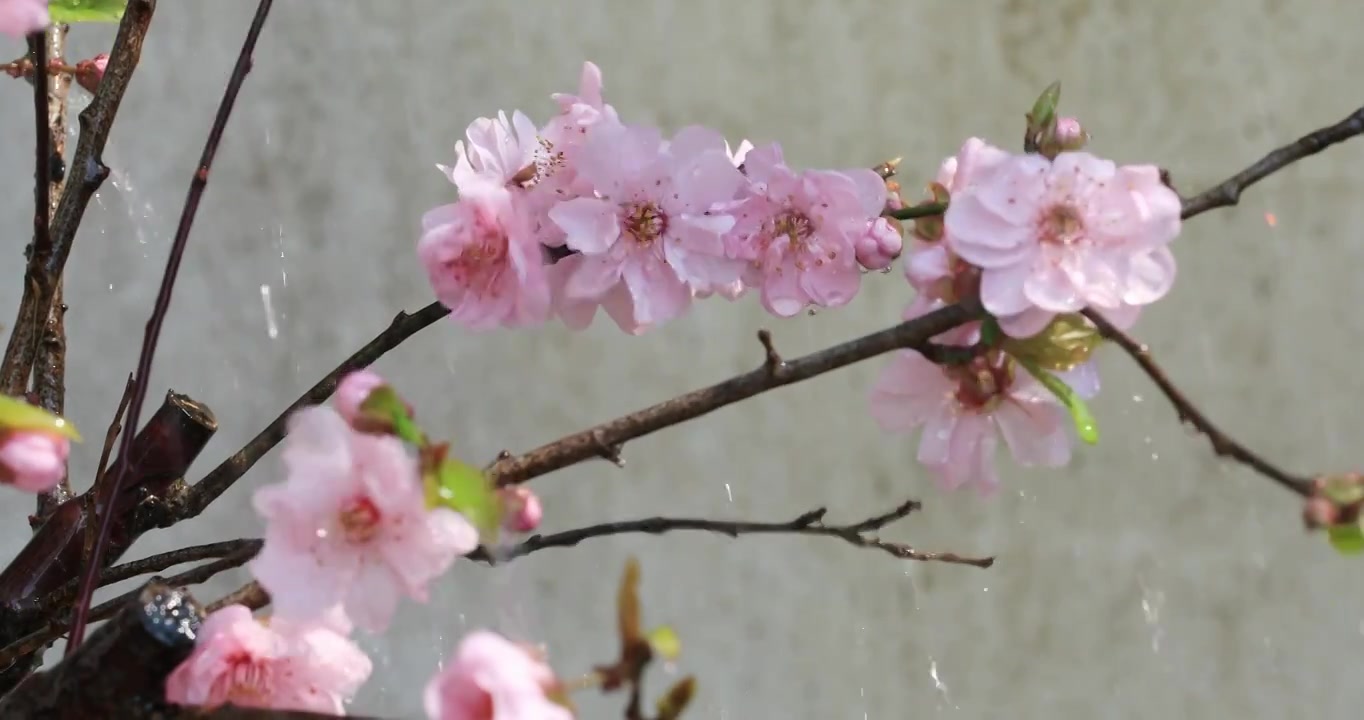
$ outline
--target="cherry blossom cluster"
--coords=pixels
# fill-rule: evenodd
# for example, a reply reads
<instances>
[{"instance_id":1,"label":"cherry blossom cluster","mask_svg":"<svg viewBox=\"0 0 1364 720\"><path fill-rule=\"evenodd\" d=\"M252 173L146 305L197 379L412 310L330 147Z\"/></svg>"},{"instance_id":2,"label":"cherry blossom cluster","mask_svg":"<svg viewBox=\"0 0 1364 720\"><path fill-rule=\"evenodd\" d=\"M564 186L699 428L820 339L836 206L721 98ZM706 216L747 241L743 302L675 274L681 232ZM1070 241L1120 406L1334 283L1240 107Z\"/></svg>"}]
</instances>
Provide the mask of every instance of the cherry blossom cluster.
<instances>
[{"instance_id":1,"label":"cherry blossom cluster","mask_svg":"<svg viewBox=\"0 0 1364 720\"><path fill-rule=\"evenodd\" d=\"M1083 402L1099 392L1099 377L1090 355L1100 340L1096 329L1079 312L1093 310L1118 327L1130 327L1143 308L1168 294L1175 278L1175 261L1168 244L1179 234L1181 203L1154 166L1119 166L1080 150L1087 137L1073 118L1058 118L1045 124L1037 152L1013 154L973 137L943 164L928 191L933 199L950 203L944 216L916 221L906 252L904 273L917 295L904 314L906 320L969 297L978 297L989 316L935 339L941 343L973 348L962 363L934 363L916 351L901 351L889 363L871 393L871 412L885 430L904 433L923 428L917 458L949 489L971 484L987 495L999 486L994 460L1000 435L1020 466L1060 467L1070 461L1072 418L1082 438L1092 443L1098 437Z\"/></svg>"},{"instance_id":2,"label":"cherry blossom cluster","mask_svg":"<svg viewBox=\"0 0 1364 720\"><path fill-rule=\"evenodd\" d=\"M536 325L556 316L573 329L587 328L599 307L624 331L637 335L683 314L695 299L718 294L732 300L754 289L769 312L787 318L811 307L842 307L857 294L864 270L886 268L901 251L901 234L881 216L889 198L882 178L873 169L796 171L788 166L777 143L755 148L745 140L733 150L718 132L694 125L665 138L658 128L624 122L602 96L601 72L591 62L585 63L577 95L553 95L560 111L541 127L519 112L474 120L456 147L456 163L442 169L457 188L458 200L425 213L418 252L437 298L451 310L451 318L471 330Z\"/></svg>"},{"instance_id":3,"label":"cherry blossom cluster","mask_svg":"<svg viewBox=\"0 0 1364 720\"><path fill-rule=\"evenodd\" d=\"M283 453L284 482L257 490L252 501L266 524L262 549L248 568L270 596L275 614L259 620L241 604L221 608L204 621L192 655L167 678L166 691L170 702L211 707L226 704L338 714L371 673L371 661L350 636L354 629L383 633L403 599L426 603L429 584L496 531L486 523L499 518L509 530L532 530L539 515L538 501L526 492L499 494L487 487L482 474L446 456L446 446L430 443L416 426L410 409L379 376L364 370L342 379L332 406L309 407L291 415ZM536 652L483 630L465 637L452 661L430 681L425 702L430 717L440 720L470 720L496 717L558 720L572 716L556 699L560 684ZM502 499L507 511L487 512L488 501Z\"/></svg>"}]
</instances>

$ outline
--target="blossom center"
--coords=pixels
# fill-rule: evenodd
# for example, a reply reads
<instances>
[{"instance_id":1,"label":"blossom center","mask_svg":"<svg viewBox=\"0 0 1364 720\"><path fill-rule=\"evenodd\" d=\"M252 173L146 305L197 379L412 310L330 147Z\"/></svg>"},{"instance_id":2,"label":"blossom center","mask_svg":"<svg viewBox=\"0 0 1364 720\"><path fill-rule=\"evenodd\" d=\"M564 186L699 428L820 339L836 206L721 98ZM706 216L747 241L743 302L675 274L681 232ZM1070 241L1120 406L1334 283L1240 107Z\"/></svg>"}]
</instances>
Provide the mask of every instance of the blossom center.
<instances>
[{"instance_id":1,"label":"blossom center","mask_svg":"<svg viewBox=\"0 0 1364 720\"><path fill-rule=\"evenodd\" d=\"M444 263L446 270L462 285L473 285L473 279L501 267L507 256L509 240L504 229L493 219L480 210L476 219L472 240L461 248L458 255Z\"/></svg>"},{"instance_id":2,"label":"blossom center","mask_svg":"<svg viewBox=\"0 0 1364 720\"><path fill-rule=\"evenodd\" d=\"M655 204L651 202L637 202L624 205L622 220L624 234L632 240L638 246L648 246L652 244L666 233L668 228L668 219L666 214Z\"/></svg>"},{"instance_id":3,"label":"blossom center","mask_svg":"<svg viewBox=\"0 0 1364 720\"><path fill-rule=\"evenodd\" d=\"M949 376L956 380L955 399L962 408L978 412L987 412L993 409L1007 393L1013 383L1015 370L1009 357L1001 352L992 352L982 356L975 358L966 365L947 369Z\"/></svg>"},{"instance_id":4,"label":"blossom center","mask_svg":"<svg viewBox=\"0 0 1364 720\"><path fill-rule=\"evenodd\" d=\"M563 151L556 150L552 142L542 137L537 137L538 148L534 151L532 162L520 170L510 178L509 184L516 187L525 188L530 188L551 177L566 164Z\"/></svg>"},{"instance_id":5,"label":"blossom center","mask_svg":"<svg viewBox=\"0 0 1364 720\"><path fill-rule=\"evenodd\" d=\"M231 701L255 701L267 697L270 680L270 673L267 665L256 662L249 654L239 653L228 660L229 669L222 681L229 687L224 695Z\"/></svg>"},{"instance_id":6,"label":"blossom center","mask_svg":"<svg viewBox=\"0 0 1364 720\"><path fill-rule=\"evenodd\" d=\"M373 501L367 497L358 497L347 501L342 505L339 515L339 523L345 538L349 541L355 543L362 543L370 541L377 533L382 515L380 511Z\"/></svg>"},{"instance_id":7,"label":"blossom center","mask_svg":"<svg viewBox=\"0 0 1364 720\"><path fill-rule=\"evenodd\" d=\"M1071 245L1083 238L1084 232L1084 223L1082 215L1074 206L1066 204L1058 204L1047 208L1043 211L1038 223L1039 237L1042 242L1061 245Z\"/></svg>"},{"instance_id":8,"label":"blossom center","mask_svg":"<svg viewBox=\"0 0 1364 720\"><path fill-rule=\"evenodd\" d=\"M769 237L774 240L784 236L793 250L803 249L807 243L808 239L814 235L814 224L808 216L803 213L793 209L787 209L773 216L770 221Z\"/></svg>"}]
</instances>

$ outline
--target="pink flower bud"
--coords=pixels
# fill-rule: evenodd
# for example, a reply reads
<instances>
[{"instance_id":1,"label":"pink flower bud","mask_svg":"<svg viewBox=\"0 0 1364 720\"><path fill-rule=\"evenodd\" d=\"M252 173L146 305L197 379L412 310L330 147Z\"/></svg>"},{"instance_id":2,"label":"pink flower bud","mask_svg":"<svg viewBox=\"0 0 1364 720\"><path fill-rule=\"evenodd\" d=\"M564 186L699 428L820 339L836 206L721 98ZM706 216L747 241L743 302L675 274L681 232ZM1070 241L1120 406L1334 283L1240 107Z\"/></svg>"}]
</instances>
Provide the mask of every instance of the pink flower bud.
<instances>
[{"instance_id":1,"label":"pink flower bud","mask_svg":"<svg viewBox=\"0 0 1364 720\"><path fill-rule=\"evenodd\" d=\"M333 402L338 412L347 422L354 424L359 417L361 405L366 401L372 391L387 384L385 380L376 373L366 369L353 372L342 378L337 387Z\"/></svg>"},{"instance_id":2,"label":"pink flower bud","mask_svg":"<svg viewBox=\"0 0 1364 720\"><path fill-rule=\"evenodd\" d=\"M1066 116L1058 118L1053 133L1053 146L1060 151L1077 151L1083 149L1088 142L1089 136L1076 118Z\"/></svg>"},{"instance_id":3,"label":"pink flower bud","mask_svg":"<svg viewBox=\"0 0 1364 720\"><path fill-rule=\"evenodd\" d=\"M539 525L543 516L543 510L540 500L529 488L514 486L498 490L503 509L503 525L509 531L523 533L534 531Z\"/></svg>"},{"instance_id":4,"label":"pink flower bud","mask_svg":"<svg viewBox=\"0 0 1364 720\"><path fill-rule=\"evenodd\" d=\"M104 75L109 58L107 54L101 53L89 59L80 61L76 66L75 77L80 86L91 93L95 93Z\"/></svg>"},{"instance_id":5,"label":"pink flower bud","mask_svg":"<svg viewBox=\"0 0 1364 720\"><path fill-rule=\"evenodd\" d=\"M35 493L47 491L58 484L64 476L70 446L68 440L61 436L29 431L10 431L0 433L0 481L26 491Z\"/></svg>"},{"instance_id":6,"label":"pink flower bud","mask_svg":"<svg viewBox=\"0 0 1364 720\"><path fill-rule=\"evenodd\" d=\"M887 218L878 218L870 223L867 230L855 245L856 260L864 267L870 270L881 270L887 268L902 253L903 241L901 234Z\"/></svg>"}]
</instances>

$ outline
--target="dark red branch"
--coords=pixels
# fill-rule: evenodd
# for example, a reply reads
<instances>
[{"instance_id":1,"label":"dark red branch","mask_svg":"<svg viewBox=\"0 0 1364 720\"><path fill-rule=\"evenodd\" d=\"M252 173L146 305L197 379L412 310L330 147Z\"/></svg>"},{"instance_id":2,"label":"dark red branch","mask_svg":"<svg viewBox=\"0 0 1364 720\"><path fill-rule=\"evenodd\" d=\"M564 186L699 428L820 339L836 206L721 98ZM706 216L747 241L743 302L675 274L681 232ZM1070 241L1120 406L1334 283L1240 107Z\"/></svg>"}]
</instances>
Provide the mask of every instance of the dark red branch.
<instances>
[{"instance_id":1,"label":"dark red branch","mask_svg":"<svg viewBox=\"0 0 1364 720\"><path fill-rule=\"evenodd\" d=\"M135 375L135 387L127 412L128 424L136 428L148 389L153 361L161 329L170 307L173 289L200 201L208 183L210 170L238 94L251 67L253 51L271 7L273 0L260 0L258 7L225 91L189 189L151 316L148 321ZM112 508L97 504L98 528L91 556L86 564L67 652L72 653L81 643L86 623L85 615L100 570L106 543L118 512ZM133 468L129 465L132 438L125 433L121 463L117 461L108 497L118 498Z\"/></svg>"},{"instance_id":2,"label":"dark red branch","mask_svg":"<svg viewBox=\"0 0 1364 720\"><path fill-rule=\"evenodd\" d=\"M1208 438L1215 454L1242 464L1300 496L1306 497L1311 494L1312 479L1285 471L1227 435L1190 400L1168 377L1162 368L1154 361L1148 348L1110 323L1094 310L1085 310L1084 314L1098 329L1105 338L1115 343L1131 357L1162 392L1175 409L1181 422L1189 425Z\"/></svg>"}]
</instances>

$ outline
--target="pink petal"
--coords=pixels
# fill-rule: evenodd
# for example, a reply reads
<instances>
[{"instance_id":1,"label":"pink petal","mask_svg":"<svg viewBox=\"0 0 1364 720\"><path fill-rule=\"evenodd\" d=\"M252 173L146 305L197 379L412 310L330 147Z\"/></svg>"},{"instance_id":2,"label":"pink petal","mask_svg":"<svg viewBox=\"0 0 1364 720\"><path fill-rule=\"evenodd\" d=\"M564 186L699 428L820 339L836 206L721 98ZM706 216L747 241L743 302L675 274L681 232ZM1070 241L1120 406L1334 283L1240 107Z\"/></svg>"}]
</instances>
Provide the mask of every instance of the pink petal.
<instances>
[{"instance_id":1,"label":"pink petal","mask_svg":"<svg viewBox=\"0 0 1364 720\"><path fill-rule=\"evenodd\" d=\"M942 370L916 352L904 351L894 355L873 388L870 399L870 411L873 418L885 432L906 433L924 424L950 400L951 386Z\"/></svg>"},{"instance_id":2,"label":"pink petal","mask_svg":"<svg viewBox=\"0 0 1364 720\"><path fill-rule=\"evenodd\" d=\"M920 290L951 275L951 257L944 243L926 243L918 242L911 246L904 266L907 279L913 287Z\"/></svg>"},{"instance_id":3,"label":"pink petal","mask_svg":"<svg viewBox=\"0 0 1364 720\"><path fill-rule=\"evenodd\" d=\"M601 297L621 280L622 265L616 261L605 257L585 256L567 280L564 290L567 297L575 299L596 299Z\"/></svg>"},{"instance_id":4,"label":"pink petal","mask_svg":"<svg viewBox=\"0 0 1364 720\"><path fill-rule=\"evenodd\" d=\"M549 211L549 218L566 233L566 243L570 248L586 254L601 254L607 252L619 237L620 229L615 207L606 201L594 198L576 198L558 204Z\"/></svg>"},{"instance_id":5,"label":"pink petal","mask_svg":"<svg viewBox=\"0 0 1364 720\"><path fill-rule=\"evenodd\" d=\"M941 405L940 410L929 417L922 432L917 458L919 462L925 465L938 466L946 464L952 459L950 453L959 416L953 403Z\"/></svg>"},{"instance_id":6,"label":"pink petal","mask_svg":"<svg viewBox=\"0 0 1364 720\"><path fill-rule=\"evenodd\" d=\"M839 307L851 301L860 289L861 271L851 263L843 263L835 264L831 262L820 268L816 268L799 273L800 289L817 305L830 308ZM850 257L853 253L848 253L843 257Z\"/></svg>"},{"instance_id":7,"label":"pink petal","mask_svg":"<svg viewBox=\"0 0 1364 720\"><path fill-rule=\"evenodd\" d=\"M983 305L991 314L998 316L1014 315L1025 311L1033 306L1025 294L1024 287L1031 273L1031 267L1022 263L998 268L985 269L981 275L980 297Z\"/></svg>"},{"instance_id":8,"label":"pink petal","mask_svg":"<svg viewBox=\"0 0 1364 720\"><path fill-rule=\"evenodd\" d=\"M997 424L1016 461L1023 466L1061 467L1070 461L1070 438L1066 430L1068 419L1064 409L1052 402L1006 402L999 404L994 414Z\"/></svg>"},{"instance_id":9,"label":"pink petal","mask_svg":"<svg viewBox=\"0 0 1364 720\"><path fill-rule=\"evenodd\" d=\"M1085 303L1072 283L1071 279L1057 264L1045 261L1037 263L1029 277L1025 280L1024 291L1028 299L1041 309L1058 313L1078 311L1084 307Z\"/></svg>"},{"instance_id":10,"label":"pink petal","mask_svg":"<svg viewBox=\"0 0 1364 720\"><path fill-rule=\"evenodd\" d=\"M986 268L998 267L1024 261L1035 252L1036 239L1030 226L1011 223L988 209L976 194L968 193L953 199L944 219L946 240L953 253L970 263Z\"/></svg>"},{"instance_id":11,"label":"pink petal","mask_svg":"<svg viewBox=\"0 0 1364 720\"><path fill-rule=\"evenodd\" d=\"M1010 337L1021 338L1031 337L1039 333L1047 327L1055 317L1056 313L1035 307L1031 307L1018 314L997 317L1001 330Z\"/></svg>"},{"instance_id":12,"label":"pink petal","mask_svg":"<svg viewBox=\"0 0 1364 720\"><path fill-rule=\"evenodd\" d=\"M1153 303L1163 298L1171 289L1176 275L1175 259L1168 247L1158 247L1150 252L1130 258L1122 301L1131 305L1144 305Z\"/></svg>"},{"instance_id":13,"label":"pink petal","mask_svg":"<svg viewBox=\"0 0 1364 720\"><path fill-rule=\"evenodd\" d=\"M808 299L800 288L798 273L792 265L768 272L764 278L761 287L761 303L768 311L779 317L792 317L800 313L808 304Z\"/></svg>"},{"instance_id":14,"label":"pink petal","mask_svg":"<svg viewBox=\"0 0 1364 720\"><path fill-rule=\"evenodd\" d=\"M621 275L632 296L636 321L642 325L654 325L680 316L691 302L691 292L672 269L661 260L651 256L636 256L623 265Z\"/></svg>"}]
</instances>

